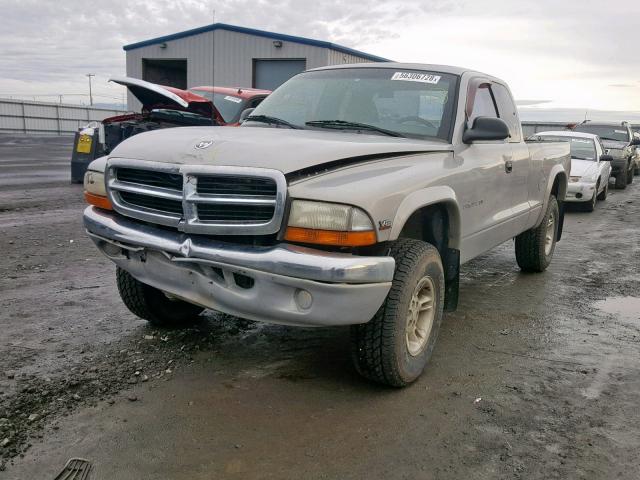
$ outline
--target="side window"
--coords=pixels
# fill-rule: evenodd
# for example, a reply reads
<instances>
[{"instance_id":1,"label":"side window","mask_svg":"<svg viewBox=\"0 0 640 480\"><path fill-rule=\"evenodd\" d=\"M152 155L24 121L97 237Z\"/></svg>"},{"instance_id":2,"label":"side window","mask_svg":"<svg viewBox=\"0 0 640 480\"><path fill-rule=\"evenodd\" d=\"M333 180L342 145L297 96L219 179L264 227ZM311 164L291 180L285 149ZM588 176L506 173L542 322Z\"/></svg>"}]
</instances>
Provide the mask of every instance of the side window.
<instances>
[{"instance_id":1,"label":"side window","mask_svg":"<svg viewBox=\"0 0 640 480\"><path fill-rule=\"evenodd\" d=\"M477 89L474 101L472 112L468 122L472 125L477 117L498 117L495 104L491 90L488 84L484 84Z\"/></svg>"},{"instance_id":2,"label":"side window","mask_svg":"<svg viewBox=\"0 0 640 480\"><path fill-rule=\"evenodd\" d=\"M500 84L493 84L492 89L498 108L499 117L506 122L509 127L510 135L510 142L521 142L521 129L516 108L511 96L507 88Z\"/></svg>"}]
</instances>

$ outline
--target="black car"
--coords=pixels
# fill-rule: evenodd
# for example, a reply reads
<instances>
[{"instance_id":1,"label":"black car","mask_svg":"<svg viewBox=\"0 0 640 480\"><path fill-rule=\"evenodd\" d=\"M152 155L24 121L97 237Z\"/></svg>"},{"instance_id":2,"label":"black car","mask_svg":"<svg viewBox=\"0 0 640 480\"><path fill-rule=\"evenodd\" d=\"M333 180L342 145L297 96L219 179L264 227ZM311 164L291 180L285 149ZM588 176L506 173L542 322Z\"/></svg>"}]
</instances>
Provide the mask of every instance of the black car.
<instances>
[{"instance_id":1,"label":"black car","mask_svg":"<svg viewBox=\"0 0 640 480\"><path fill-rule=\"evenodd\" d=\"M614 122L586 121L574 127L575 131L595 134L599 136L607 153L613 157L611 164L612 169L611 176L615 177L615 187L619 189L624 189L627 185L632 183L635 169L635 148L640 144L640 140L635 137L631 128L628 122Z\"/></svg>"}]
</instances>

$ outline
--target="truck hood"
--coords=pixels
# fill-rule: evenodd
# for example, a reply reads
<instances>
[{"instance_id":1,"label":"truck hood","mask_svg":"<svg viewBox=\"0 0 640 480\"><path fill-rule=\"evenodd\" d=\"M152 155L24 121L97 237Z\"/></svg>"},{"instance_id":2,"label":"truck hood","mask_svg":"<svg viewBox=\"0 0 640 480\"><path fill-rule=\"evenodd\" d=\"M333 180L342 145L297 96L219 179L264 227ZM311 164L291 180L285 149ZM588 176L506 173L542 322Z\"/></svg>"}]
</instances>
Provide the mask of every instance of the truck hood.
<instances>
[{"instance_id":1,"label":"truck hood","mask_svg":"<svg viewBox=\"0 0 640 480\"><path fill-rule=\"evenodd\" d=\"M143 107L143 111L150 111L154 109L172 109L200 114L209 118L215 118L219 123L222 119L221 115L210 100L192 92L172 87L160 85L134 78L126 77L113 77L109 81L125 86L133 96L141 102Z\"/></svg>"},{"instance_id":2,"label":"truck hood","mask_svg":"<svg viewBox=\"0 0 640 480\"><path fill-rule=\"evenodd\" d=\"M571 161L571 166L570 175L573 177L581 177L595 174L598 170L598 163L594 161L580 160L572 158Z\"/></svg>"},{"instance_id":3,"label":"truck hood","mask_svg":"<svg viewBox=\"0 0 640 480\"><path fill-rule=\"evenodd\" d=\"M451 151L454 147L446 142L417 140L376 135L320 130L297 130L281 128L255 127L185 127L146 132L127 139L115 148L110 157L146 160L177 164L257 167L277 169L286 174L342 160L364 161L369 159L425 152Z\"/></svg>"}]
</instances>

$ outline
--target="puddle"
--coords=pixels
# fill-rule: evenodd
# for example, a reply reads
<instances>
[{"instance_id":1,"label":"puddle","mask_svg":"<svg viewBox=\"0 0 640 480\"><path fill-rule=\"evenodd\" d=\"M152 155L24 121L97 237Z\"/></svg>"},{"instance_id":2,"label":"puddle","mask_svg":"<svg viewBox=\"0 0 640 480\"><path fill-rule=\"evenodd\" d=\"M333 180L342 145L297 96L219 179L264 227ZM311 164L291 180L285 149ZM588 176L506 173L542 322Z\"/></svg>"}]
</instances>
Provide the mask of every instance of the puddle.
<instances>
[{"instance_id":1,"label":"puddle","mask_svg":"<svg viewBox=\"0 0 640 480\"><path fill-rule=\"evenodd\" d=\"M594 303L595 307L605 312L618 316L620 320L631 321L640 321L640 298L632 297L613 297Z\"/></svg>"}]
</instances>

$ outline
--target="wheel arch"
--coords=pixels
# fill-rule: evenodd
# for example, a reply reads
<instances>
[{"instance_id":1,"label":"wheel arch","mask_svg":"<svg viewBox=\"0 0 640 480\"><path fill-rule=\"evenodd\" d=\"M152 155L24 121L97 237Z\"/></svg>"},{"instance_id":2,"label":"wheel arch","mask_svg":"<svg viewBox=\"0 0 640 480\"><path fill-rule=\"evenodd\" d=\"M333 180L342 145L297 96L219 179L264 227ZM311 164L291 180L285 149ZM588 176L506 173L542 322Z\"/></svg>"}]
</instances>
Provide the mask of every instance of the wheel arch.
<instances>
[{"instance_id":1,"label":"wheel arch","mask_svg":"<svg viewBox=\"0 0 640 480\"><path fill-rule=\"evenodd\" d=\"M396 240L400 238L411 238L432 244L439 252L442 260L445 273L445 311L452 311L456 309L458 301L460 260L461 222L457 199L454 191L449 187L435 187L416 191L405 198L398 209L390 236L390 240Z\"/></svg>"}]
</instances>

